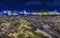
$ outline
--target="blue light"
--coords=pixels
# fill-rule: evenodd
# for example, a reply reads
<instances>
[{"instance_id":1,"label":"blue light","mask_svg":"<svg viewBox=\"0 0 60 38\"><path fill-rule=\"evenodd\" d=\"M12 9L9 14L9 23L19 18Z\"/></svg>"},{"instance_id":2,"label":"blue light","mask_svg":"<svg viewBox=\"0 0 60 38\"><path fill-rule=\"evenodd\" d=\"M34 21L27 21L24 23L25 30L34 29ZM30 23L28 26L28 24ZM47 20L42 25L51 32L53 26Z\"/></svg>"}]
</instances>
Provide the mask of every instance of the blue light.
<instances>
[{"instance_id":1,"label":"blue light","mask_svg":"<svg viewBox=\"0 0 60 38\"><path fill-rule=\"evenodd\" d=\"M26 12L25 10L23 11L18 12L20 11L4 11L0 12L0 15L7 15L5 16L14 15L21 15L30 16L34 16L38 14L33 14L29 12Z\"/></svg>"},{"instance_id":2,"label":"blue light","mask_svg":"<svg viewBox=\"0 0 60 38\"><path fill-rule=\"evenodd\" d=\"M7 11L2 11L5 13L7 13Z\"/></svg>"}]
</instances>

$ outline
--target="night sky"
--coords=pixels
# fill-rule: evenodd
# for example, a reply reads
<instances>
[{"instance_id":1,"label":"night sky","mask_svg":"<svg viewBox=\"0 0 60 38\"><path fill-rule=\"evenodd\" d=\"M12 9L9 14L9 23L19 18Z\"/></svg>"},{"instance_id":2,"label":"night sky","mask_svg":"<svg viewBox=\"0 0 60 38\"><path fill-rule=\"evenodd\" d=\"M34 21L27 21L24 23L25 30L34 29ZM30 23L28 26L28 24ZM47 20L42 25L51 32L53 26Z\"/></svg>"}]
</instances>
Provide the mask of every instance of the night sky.
<instances>
[{"instance_id":1,"label":"night sky","mask_svg":"<svg viewBox=\"0 0 60 38\"><path fill-rule=\"evenodd\" d=\"M0 0L0 10L24 10L25 8L25 10L38 11L52 11L56 10L60 11L60 0Z\"/></svg>"}]
</instances>

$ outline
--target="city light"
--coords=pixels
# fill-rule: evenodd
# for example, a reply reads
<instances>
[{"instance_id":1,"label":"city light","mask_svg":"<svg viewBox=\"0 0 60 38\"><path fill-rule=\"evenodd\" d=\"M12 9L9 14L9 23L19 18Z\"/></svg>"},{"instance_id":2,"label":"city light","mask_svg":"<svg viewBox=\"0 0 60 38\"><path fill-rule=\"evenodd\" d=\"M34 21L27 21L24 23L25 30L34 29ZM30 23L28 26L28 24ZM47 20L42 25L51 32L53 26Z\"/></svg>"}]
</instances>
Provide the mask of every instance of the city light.
<instances>
[{"instance_id":1,"label":"city light","mask_svg":"<svg viewBox=\"0 0 60 38\"><path fill-rule=\"evenodd\" d=\"M58 13L57 10L50 12L27 12L26 10L20 11L11 11L7 10L9 11L4 11L0 12L0 15L8 15L6 16L11 15L60 15L59 11Z\"/></svg>"},{"instance_id":2,"label":"city light","mask_svg":"<svg viewBox=\"0 0 60 38\"><path fill-rule=\"evenodd\" d=\"M12 15L10 10L9 12L8 10L8 15Z\"/></svg>"},{"instance_id":3,"label":"city light","mask_svg":"<svg viewBox=\"0 0 60 38\"><path fill-rule=\"evenodd\" d=\"M5 13L7 13L7 11L2 11Z\"/></svg>"},{"instance_id":4,"label":"city light","mask_svg":"<svg viewBox=\"0 0 60 38\"><path fill-rule=\"evenodd\" d=\"M49 14L54 15L59 15L60 14L59 11L58 13L56 9L55 11L49 12Z\"/></svg>"}]
</instances>

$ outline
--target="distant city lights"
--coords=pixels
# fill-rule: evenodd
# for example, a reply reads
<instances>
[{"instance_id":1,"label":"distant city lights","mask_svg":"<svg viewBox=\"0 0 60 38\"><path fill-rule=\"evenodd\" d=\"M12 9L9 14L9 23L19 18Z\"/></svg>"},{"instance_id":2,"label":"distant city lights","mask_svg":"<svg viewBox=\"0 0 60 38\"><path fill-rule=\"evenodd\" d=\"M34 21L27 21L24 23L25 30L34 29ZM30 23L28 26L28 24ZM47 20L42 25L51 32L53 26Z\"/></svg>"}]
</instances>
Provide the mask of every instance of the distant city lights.
<instances>
[{"instance_id":1,"label":"distant city lights","mask_svg":"<svg viewBox=\"0 0 60 38\"><path fill-rule=\"evenodd\" d=\"M29 12L26 12L25 10L23 11L4 11L0 12L0 15L8 15L6 16L13 15L36 15L38 14L33 14Z\"/></svg>"},{"instance_id":2,"label":"distant city lights","mask_svg":"<svg viewBox=\"0 0 60 38\"><path fill-rule=\"evenodd\" d=\"M21 11L4 11L0 12L0 15L8 15L6 16L11 15L43 15L41 14L45 15L49 15L47 14L52 15L60 15L60 13L55 10L56 11L48 12L38 12L40 13L36 12L28 12L25 10Z\"/></svg>"}]
</instances>

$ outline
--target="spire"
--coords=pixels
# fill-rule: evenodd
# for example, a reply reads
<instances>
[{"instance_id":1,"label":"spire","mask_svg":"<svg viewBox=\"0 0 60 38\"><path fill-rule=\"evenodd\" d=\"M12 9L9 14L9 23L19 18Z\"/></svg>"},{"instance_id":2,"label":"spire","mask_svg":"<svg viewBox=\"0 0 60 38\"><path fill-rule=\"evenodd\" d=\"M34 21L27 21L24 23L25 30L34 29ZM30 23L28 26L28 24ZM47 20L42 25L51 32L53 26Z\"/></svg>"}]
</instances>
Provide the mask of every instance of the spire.
<instances>
[{"instance_id":1,"label":"spire","mask_svg":"<svg viewBox=\"0 0 60 38\"><path fill-rule=\"evenodd\" d=\"M27 14L26 10L24 10L24 14Z\"/></svg>"}]
</instances>

